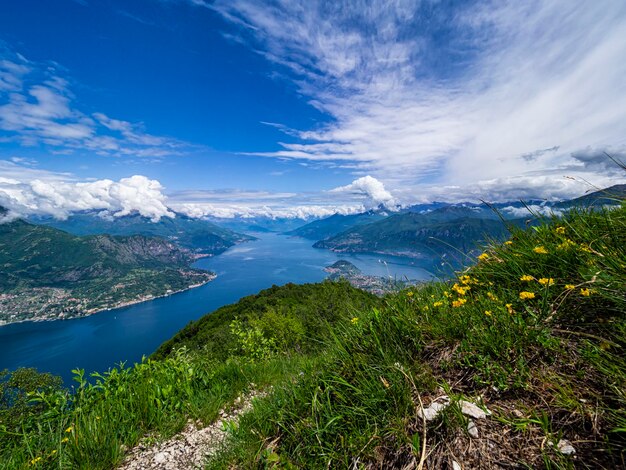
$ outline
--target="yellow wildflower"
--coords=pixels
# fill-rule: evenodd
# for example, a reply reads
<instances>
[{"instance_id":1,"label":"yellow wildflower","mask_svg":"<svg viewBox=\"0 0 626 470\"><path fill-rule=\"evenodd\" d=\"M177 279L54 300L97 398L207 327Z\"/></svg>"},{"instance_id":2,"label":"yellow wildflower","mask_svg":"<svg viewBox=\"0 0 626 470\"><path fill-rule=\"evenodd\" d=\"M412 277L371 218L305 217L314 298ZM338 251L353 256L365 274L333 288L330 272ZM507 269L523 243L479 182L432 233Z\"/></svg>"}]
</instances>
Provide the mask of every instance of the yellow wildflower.
<instances>
[{"instance_id":1,"label":"yellow wildflower","mask_svg":"<svg viewBox=\"0 0 626 470\"><path fill-rule=\"evenodd\" d=\"M441 301L437 301L433 303L433 307L439 307L443 305L443 302Z\"/></svg>"},{"instance_id":2,"label":"yellow wildflower","mask_svg":"<svg viewBox=\"0 0 626 470\"><path fill-rule=\"evenodd\" d=\"M565 227L560 226L556 228L556 233L559 234L565 234Z\"/></svg>"},{"instance_id":3,"label":"yellow wildflower","mask_svg":"<svg viewBox=\"0 0 626 470\"><path fill-rule=\"evenodd\" d=\"M514 310L513 311L512 304L510 303L506 304L505 306L507 309L509 314L513 314Z\"/></svg>"},{"instance_id":4,"label":"yellow wildflower","mask_svg":"<svg viewBox=\"0 0 626 470\"><path fill-rule=\"evenodd\" d=\"M468 286L463 287L458 285L456 282L451 289L453 290L462 296L466 294L468 290L472 289Z\"/></svg>"},{"instance_id":5,"label":"yellow wildflower","mask_svg":"<svg viewBox=\"0 0 626 470\"><path fill-rule=\"evenodd\" d=\"M580 294L587 297L591 295L591 290L587 288L581 288L580 290Z\"/></svg>"},{"instance_id":6,"label":"yellow wildflower","mask_svg":"<svg viewBox=\"0 0 626 470\"><path fill-rule=\"evenodd\" d=\"M593 251L589 246L585 245L581 245L580 248L583 251L589 253L593 253Z\"/></svg>"},{"instance_id":7,"label":"yellow wildflower","mask_svg":"<svg viewBox=\"0 0 626 470\"><path fill-rule=\"evenodd\" d=\"M489 254L487 253L483 253L477 257L481 261L483 261L489 258Z\"/></svg>"},{"instance_id":8,"label":"yellow wildflower","mask_svg":"<svg viewBox=\"0 0 626 470\"><path fill-rule=\"evenodd\" d=\"M548 251L544 248L546 247L540 246L538 246L534 248L533 251L538 254L548 254Z\"/></svg>"},{"instance_id":9,"label":"yellow wildflower","mask_svg":"<svg viewBox=\"0 0 626 470\"><path fill-rule=\"evenodd\" d=\"M464 275L459 278L459 279L461 283L466 285L470 283L471 281L471 277L468 275Z\"/></svg>"},{"instance_id":10,"label":"yellow wildflower","mask_svg":"<svg viewBox=\"0 0 626 470\"><path fill-rule=\"evenodd\" d=\"M492 311L488 310L485 310L484 313L486 316L490 316L492 315Z\"/></svg>"},{"instance_id":11,"label":"yellow wildflower","mask_svg":"<svg viewBox=\"0 0 626 470\"><path fill-rule=\"evenodd\" d=\"M62 439L61 442L62 443L67 443L69 440L70 439L66 437Z\"/></svg>"},{"instance_id":12,"label":"yellow wildflower","mask_svg":"<svg viewBox=\"0 0 626 470\"><path fill-rule=\"evenodd\" d=\"M534 277L530 275L524 275L519 279L522 281L529 282L534 280Z\"/></svg>"},{"instance_id":13,"label":"yellow wildflower","mask_svg":"<svg viewBox=\"0 0 626 470\"><path fill-rule=\"evenodd\" d=\"M491 292L487 292L487 296L490 300L494 301L498 301L499 300L497 296Z\"/></svg>"},{"instance_id":14,"label":"yellow wildflower","mask_svg":"<svg viewBox=\"0 0 626 470\"><path fill-rule=\"evenodd\" d=\"M67 433L69 433L73 431L73 426L69 426L65 431Z\"/></svg>"},{"instance_id":15,"label":"yellow wildflower","mask_svg":"<svg viewBox=\"0 0 626 470\"><path fill-rule=\"evenodd\" d=\"M414 295L412 291L408 291L406 295L409 297L412 297Z\"/></svg>"},{"instance_id":16,"label":"yellow wildflower","mask_svg":"<svg viewBox=\"0 0 626 470\"><path fill-rule=\"evenodd\" d=\"M449 291L444 291L444 293L443 293L446 298L449 298L451 295Z\"/></svg>"},{"instance_id":17,"label":"yellow wildflower","mask_svg":"<svg viewBox=\"0 0 626 470\"><path fill-rule=\"evenodd\" d=\"M351 323L353 324L357 324L359 322L359 318L358 317L354 317L351 319Z\"/></svg>"},{"instance_id":18,"label":"yellow wildflower","mask_svg":"<svg viewBox=\"0 0 626 470\"><path fill-rule=\"evenodd\" d=\"M562 243L557 246L557 249L560 250L566 250L576 245L576 243L569 239L565 239Z\"/></svg>"},{"instance_id":19,"label":"yellow wildflower","mask_svg":"<svg viewBox=\"0 0 626 470\"><path fill-rule=\"evenodd\" d=\"M541 284L545 286L552 286L554 283L554 279L552 278L541 278L537 281Z\"/></svg>"},{"instance_id":20,"label":"yellow wildflower","mask_svg":"<svg viewBox=\"0 0 626 470\"><path fill-rule=\"evenodd\" d=\"M30 463L31 465L35 465L40 461L42 460L42 457L38 456L40 457L37 457L31 460Z\"/></svg>"},{"instance_id":21,"label":"yellow wildflower","mask_svg":"<svg viewBox=\"0 0 626 470\"><path fill-rule=\"evenodd\" d=\"M424 306L423 309L425 311L429 311L429 307L428 306Z\"/></svg>"},{"instance_id":22,"label":"yellow wildflower","mask_svg":"<svg viewBox=\"0 0 626 470\"><path fill-rule=\"evenodd\" d=\"M576 288L576 286L572 284L566 284L565 287L565 289L570 290L572 290Z\"/></svg>"},{"instance_id":23,"label":"yellow wildflower","mask_svg":"<svg viewBox=\"0 0 626 470\"><path fill-rule=\"evenodd\" d=\"M529 299L533 299L535 298L535 294L533 292L523 291L519 294L520 299L524 300Z\"/></svg>"},{"instance_id":24,"label":"yellow wildflower","mask_svg":"<svg viewBox=\"0 0 626 470\"><path fill-rule=\"evenodd\" d=\"M452 302L452 306L456 308L459 307L463 306L467 301L467 300L463 298L460 298Z\"/></svg>"},{"instance_id":25,"label":"yellow wildflower","mask_svg":"<svg viewBox=\"0 0 626 470\"><path fill-rule=\"evenodd\" d=\"M513 244L513 242L509 240L507 241L505 241L504 244L509 246Z\"/></svg>"}]
</instances>

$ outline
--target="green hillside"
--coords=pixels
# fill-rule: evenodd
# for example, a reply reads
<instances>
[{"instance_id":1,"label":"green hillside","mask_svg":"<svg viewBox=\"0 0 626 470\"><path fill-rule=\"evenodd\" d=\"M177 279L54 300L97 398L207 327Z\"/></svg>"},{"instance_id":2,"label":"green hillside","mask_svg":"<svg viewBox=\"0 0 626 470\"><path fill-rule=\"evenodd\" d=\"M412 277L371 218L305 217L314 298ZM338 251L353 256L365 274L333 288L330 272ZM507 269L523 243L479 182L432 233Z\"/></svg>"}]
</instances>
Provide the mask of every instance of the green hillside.
<instances>
[{"instance_id":1,"label":"green hillside","mask_svg":"<svg viewBox=\"0 0 626 470\"><path fill-rule=\"evenodd\" d=\"M79 387L72 397L47 376L24 370L0 380L0 466L7 468L114 468L142 438L145 446L173 435L192 420L208 424L218 419L220 409L231 407L237 398L252 391L265 392L237 422L225 423L228 439L207 462L207 468L574 468L605 469L624 468L626 453L626 205L614 210L576 211L527 230L513 228L511 236L504 244L493 244L475 259L475 264L448 282L426 283L377 300L349 288L345 283L275 288L253 296L190 325L143 364L94 376L97 384L87 384L82 371L76 371ZM28 406L25 391L35 392Z\"/></svg>"},{"instance_id":2,"label":"green hillside","mask_svg":"<svg viewBox=\"0 0 626 470\"><path fill-rule=\"evenodd\" d=\"M65 318L82 315L127 302L137 301L149 296L159 296L210 280L213 274L204 271L188 268L194 257L190 252L162 239L139 236L117 237L105 235L78 237L54 228L30 224L21 220L0 224L0 291L0 322Z\"/></svg>"},{"instance_id":3,"label":"green hillside","mask_svg":"<svg viewBox=\"0 0 626 470\"><path fill-rule=\"evenodd\" d=\"M313 247L330 249L337 252L364 252L389 254L437 260L445 254L462 262L465 255L489 239L505 239L509 233L507 225L518 225L521 221L501 222L494 213L493 218L485 218L483 214L464 207L447 207L423 214L410 212L391 216L383 220L352 228L335 236L316 242Z\"/></svg>"},{"instance_id":4,"label":"green hillside","mask_svg":"<svg viewBox=\"0 0 626 470\"><path fill-rule=\"evenodd\" d=\"M235 244L247 241L254 240L254 237L234 232L205 220L191 218L181 214L176 214L176 217L163 217L157 222L153 222L149 219L137 214L114 218L104 218L94 214L75 214L65 220L47 219L36 220L38 223L42 223L76 235L88 235L103 234L128 236L129 235L140 235L165 238L183 247L198 253L209 254L219 254Z\"/></svg>"},{"instance_id":5,"label":"green hillside","mask_svg":"<svg viewBox=\"0 0 626 470\"><path fill-rule=\"evenodd\" d=\"M347 215L337 214L318 220L313 221L294 230L287 232L288 235L296 236L317 241L322 240L340 233L353 227L368 224L383 219L387 216L378 212L371 211L363 213Z\"/></svg>"}]
</instances>

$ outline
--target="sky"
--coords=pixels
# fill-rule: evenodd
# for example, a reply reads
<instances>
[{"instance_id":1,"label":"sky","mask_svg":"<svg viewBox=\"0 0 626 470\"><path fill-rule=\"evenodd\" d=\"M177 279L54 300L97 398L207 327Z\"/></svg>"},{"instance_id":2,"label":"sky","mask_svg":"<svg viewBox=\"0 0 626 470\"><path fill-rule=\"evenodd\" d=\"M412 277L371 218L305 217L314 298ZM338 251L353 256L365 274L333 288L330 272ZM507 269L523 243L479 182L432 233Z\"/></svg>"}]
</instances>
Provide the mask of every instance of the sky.
<instances>
[{"instance_id":1,"label":"sky","mask_svg":"<svg viewBox=\"0 0 626 470\"><path fill-rule=\"evenodd\" d=\"M564 199L624 181L624 172L606 154L626 161L626 3L622 0L480 0L265 0L22 0L0 2L0 204L17 215L45 214L63 218L75 211L94 209L120 215L138 212L155 220L179 210L193 216L239 216L310 217L433 201Z\"/></svg>"}]
</instances>

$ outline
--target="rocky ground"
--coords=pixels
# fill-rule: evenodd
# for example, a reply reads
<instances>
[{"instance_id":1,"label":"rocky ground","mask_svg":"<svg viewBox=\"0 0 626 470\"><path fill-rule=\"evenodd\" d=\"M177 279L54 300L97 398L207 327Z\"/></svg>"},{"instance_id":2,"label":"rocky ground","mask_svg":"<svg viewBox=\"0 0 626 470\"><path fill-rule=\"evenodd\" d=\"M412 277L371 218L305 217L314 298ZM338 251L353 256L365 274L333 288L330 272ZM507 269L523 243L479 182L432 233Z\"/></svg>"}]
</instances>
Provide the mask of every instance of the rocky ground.
<instances>
[{"instance_id":1,"label":"rocky ground","mask_svg":"<svg viewBox=\"0 0 626 470\"><path fill-rule=\"evenodd\" d=\"M184 430L166 441L153 445L141 443L129 452L124 462L120 465L119 470L175 470L203 468L207 458L213 456L224 445L227 435L226 426L229 421L237 420L243 414L251 409L253 400L261 395L259 392L253 392L248 395L238 398L230 410L222 410L217 421L206 427L198 428L198 423L190 422Z\"/></svg>"}]
</instances>

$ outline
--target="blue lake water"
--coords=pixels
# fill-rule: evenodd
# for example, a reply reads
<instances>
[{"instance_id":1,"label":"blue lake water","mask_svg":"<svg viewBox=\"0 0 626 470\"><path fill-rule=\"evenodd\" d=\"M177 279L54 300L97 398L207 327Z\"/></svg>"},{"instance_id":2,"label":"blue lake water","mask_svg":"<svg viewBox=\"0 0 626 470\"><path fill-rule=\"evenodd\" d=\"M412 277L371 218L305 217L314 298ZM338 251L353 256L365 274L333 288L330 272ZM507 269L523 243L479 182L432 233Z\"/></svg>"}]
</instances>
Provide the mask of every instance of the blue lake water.
<instances>
[{"instance_id":1,"label":"blue lake water","mask_svg":"<svg viewBox=\"0 0 626 470\"><path fill-rule=\"evenodd\" d=\"M327 276L322 269L340 259L347 259L367 274L422 280L430 279L432 275L414 260L378 255L357 255L339 254L312 248L312 241L271 233L258 233L259 240L236 246L216 257L201 259L195 266L216 272L218 276L215 280L201 287L167 297L77 319L48 322L29 322L0 326L0 368L33 367L62 376L68 386L72 368L82 368L88 371L104 371L123 361L129 364L139 361L143 355L149 355L162 343L191 321L222 306L276 284L319 282Z\"/></svg>"}]
</instances>

